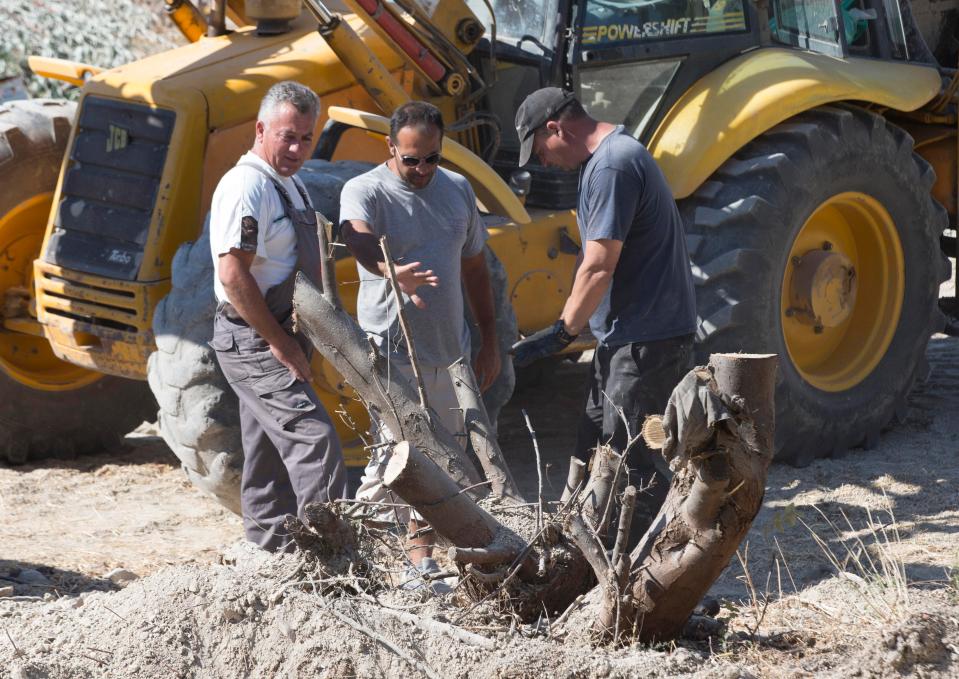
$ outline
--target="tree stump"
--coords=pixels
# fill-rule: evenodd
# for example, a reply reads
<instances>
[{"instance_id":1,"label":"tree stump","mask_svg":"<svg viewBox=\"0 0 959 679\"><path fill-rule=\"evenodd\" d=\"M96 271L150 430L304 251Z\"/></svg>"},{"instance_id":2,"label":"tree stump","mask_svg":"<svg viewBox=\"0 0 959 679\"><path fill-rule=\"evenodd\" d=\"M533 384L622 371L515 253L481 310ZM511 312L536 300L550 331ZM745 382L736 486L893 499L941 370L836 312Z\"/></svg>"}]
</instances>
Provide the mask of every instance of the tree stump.
<instances>
[{"instance_id":1,"label":"tree stump","mask_svg":"<svg viewBox=\"0 0 959 679\"><path fill-rule=\"evenodd\" d=\"M563 614L567 625L588 626L599 640L664 641L678 636L695 608L732 557L761 506L768 466L773 454L775 372L778 360L775 355L713 354L708 366L690 370L673 392L664 415L647 419L643 433L650 447L661 449L674 474L668 496L652 525L631 554L623 553L635 488L616 497L626 455L601 446L594 457L591 476L584 481L584 468L573 461L561 504L542 518L529 506L504 505L503 511L526 513L525 529L507 527L467 494L479 481L478 472L434 415L420 407L415 388L394 371L389 373L355 321L341 307L324 243L324 293L298 275L294 301L298 325L359 394L372 414L386 424L398 439L384 483L424 516L438 534L452 545L449 554L467 580L465 590L476 602L495 598L526 622L560 613L578 599L586 602L575 614ZM502 496L519 495L489 430L477 439L487 452L484 467L491 483ZM625 503L611 553L603 542L616 502Z\"/></svg>"}]
</instances>

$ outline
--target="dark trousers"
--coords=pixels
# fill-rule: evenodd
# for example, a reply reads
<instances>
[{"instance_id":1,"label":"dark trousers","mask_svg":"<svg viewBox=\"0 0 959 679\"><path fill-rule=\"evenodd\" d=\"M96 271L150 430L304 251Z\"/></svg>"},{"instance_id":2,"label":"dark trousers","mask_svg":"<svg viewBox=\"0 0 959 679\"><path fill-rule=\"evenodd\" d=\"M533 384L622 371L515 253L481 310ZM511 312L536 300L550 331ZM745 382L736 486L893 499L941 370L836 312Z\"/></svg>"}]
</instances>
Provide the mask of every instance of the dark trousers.
<instances>
[{"instance_id":1,"label":"dark trousers","mask_svg":"<svg viewBox=\"0 0 959 679\"><path fill-rule=\"evenodd\" d=\"M273 355L267 343L249 326L233 322L218 314L212 344L222 370L238 398L244 461L241 483L241 507L246 538L268 551L291 550L294 546L282 527L287 515L303 516L304 505L311 502L322 502L346 497L346 475L341 448L335 429L314 390L308 383L298 381Z\"/></svg>"},{"instance_id":2,"label":"dark trousers","mask_svg":"<svg viewBox=\"0 0 959 679\"><path fill-rule=\"evenodd\" d=\"M693 365L693 335L688 335L656 341L632 343L613 347L598 345L594 353L585 410L578 429L575 455L587 462L597 444L606 443L619 453L624 450L630 438L638 437L628 452L627 465L629 469L628 483L644 490L637 497L637 510L633 521L634 531L644 531L658 511L668 491L669 481L668 469L657 451L651 451L639 437L646 415L663 413L673 389Z\"/></svg>"}]
</instances>

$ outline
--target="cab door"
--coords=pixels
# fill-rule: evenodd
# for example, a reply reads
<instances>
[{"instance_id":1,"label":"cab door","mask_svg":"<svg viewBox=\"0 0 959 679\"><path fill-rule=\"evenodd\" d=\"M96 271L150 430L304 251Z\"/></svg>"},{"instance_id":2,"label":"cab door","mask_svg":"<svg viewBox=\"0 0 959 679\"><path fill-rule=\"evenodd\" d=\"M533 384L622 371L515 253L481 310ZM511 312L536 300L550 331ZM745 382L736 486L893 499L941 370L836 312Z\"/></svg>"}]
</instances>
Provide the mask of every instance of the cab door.
<instances>
[{"instance_id":1,"label":"cab door","mask_svg":"<svg viewBox=\"0 0 959 679\"><path fill-rule=\"evenodd\" d=\"M773 40L785 44L841 58L846 55L844 34L841 21L838 0L771 0L772 17L769 23Z\"/></svg>"}]
</instances>

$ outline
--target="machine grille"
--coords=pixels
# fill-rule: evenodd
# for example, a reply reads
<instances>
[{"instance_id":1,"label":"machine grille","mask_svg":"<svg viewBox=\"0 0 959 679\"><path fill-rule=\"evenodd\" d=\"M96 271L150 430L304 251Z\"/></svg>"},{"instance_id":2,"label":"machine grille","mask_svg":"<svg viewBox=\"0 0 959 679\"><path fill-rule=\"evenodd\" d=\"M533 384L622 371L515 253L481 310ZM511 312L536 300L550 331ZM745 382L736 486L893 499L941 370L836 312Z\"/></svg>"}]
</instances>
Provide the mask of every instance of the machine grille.
<instances>
[{"instance_id":1,"label":"machine grille","mask_svg":"<svg viewBox=\"0 0 959 679\"><path fill-rule=\"evenodd\" d=\"M142 259L175 120L174 112L126 102L88 96L83 101L52 233L43 257L46 262L68 269L113 279L132 281L137 278Z\"/></svg>"}]
</instances>

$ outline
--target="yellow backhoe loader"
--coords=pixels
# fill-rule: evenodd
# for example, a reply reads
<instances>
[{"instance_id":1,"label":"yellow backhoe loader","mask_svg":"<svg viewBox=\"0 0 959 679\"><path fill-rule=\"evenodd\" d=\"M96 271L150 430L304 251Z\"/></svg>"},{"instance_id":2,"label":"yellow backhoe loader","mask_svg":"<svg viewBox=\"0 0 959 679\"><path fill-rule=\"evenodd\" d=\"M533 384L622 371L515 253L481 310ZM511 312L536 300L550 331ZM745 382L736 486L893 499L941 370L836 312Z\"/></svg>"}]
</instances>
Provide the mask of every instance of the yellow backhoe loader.
<instances>
[{"instance_id":1,"label":"yellow backhoe loader","mask_svg":"<svg viewBox=\"0 0 959 679\"><path fill-rule=\"evenodd\" d=\"M216 182L250 145L258 102L273 82L292 78L310 86L323 98L316 156L301 173L318 208L336 222L338 190L346 180L385 158L386 117L407 98L427 99L441 107L448 124L443 163L470 178L490 231L489 247L504 345L555 320L568 293L579 244L575 218L576 174L538 166L516 172L518 142L511 121L524 96L544 84L571 87L594 117L623 125L649 148L669 180L684 217L698 299L700 356L717 351L777 352L782 358L776 394L778 458L797 465L873 442L903 409L909 392L924 371L926 341L944 325L937 294L955 253L957 163L956 71L939 65L929 44L952 63L943 6L894 0L529 0L345 0L336 5L315 0L232 0L199 7L186 0L166 0L166 8L190 44L111 70L37 57L33 70L83 87L78 105L39 99L0 106L0 457L12 461L93 449L156 413L164 437L196 484L235 510L241 459L234 402L211 356L212 266L204 220ZM363 412L337 374L317 358L316 385L331 412L339 412L351 461L362 464ZM487 401L494 411L510 396L514 375L508 364ZM336 265L346 301L355 299L355 264L345 257Z\"/></svg>"}]
</instances>

